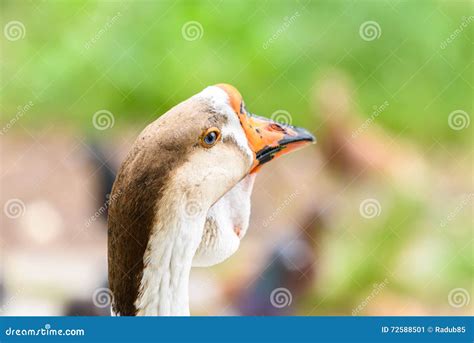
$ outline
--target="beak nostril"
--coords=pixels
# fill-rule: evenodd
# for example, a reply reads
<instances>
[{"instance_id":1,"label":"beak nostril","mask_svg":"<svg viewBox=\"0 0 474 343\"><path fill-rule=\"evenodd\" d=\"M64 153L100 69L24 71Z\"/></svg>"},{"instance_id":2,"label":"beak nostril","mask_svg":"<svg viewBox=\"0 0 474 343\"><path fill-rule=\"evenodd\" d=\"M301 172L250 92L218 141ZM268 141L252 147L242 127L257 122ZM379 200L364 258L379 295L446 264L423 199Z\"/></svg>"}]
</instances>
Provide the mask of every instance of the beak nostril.
<instances>
[{"instance_id":1,"label":"beak nostril","mask_svg":"<svg viewBox=\"0 0 474 343\"><path fill-rule=\"evenodd\" d=\"M269 125L269 129L273 131L283 132L286 133L286 131L283 127L276 123L273 123Z\"/></svg>"}]
</instances>

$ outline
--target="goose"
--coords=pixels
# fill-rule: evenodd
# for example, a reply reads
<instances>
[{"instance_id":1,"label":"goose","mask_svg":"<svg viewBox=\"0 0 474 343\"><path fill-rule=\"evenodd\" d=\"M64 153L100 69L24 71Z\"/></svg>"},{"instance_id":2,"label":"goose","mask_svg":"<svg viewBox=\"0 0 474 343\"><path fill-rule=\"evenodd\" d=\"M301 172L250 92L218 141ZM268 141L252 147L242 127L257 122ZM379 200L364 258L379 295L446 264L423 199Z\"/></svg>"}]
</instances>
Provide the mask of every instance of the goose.
<instances>
[{"instance_id":1,"label":"goose","mask_svg":"<svg viewBox=\"0 0 474 343\"><path fill-rule=\"evenodd\" d=\"M207 88L172 108L149 125L141 132L131 148L116 177L110 198L108 224L108 249L109 283L112 299L111 310L113 315L128 316L190 316L188 288L190 272L193 266L210 266L222 262L236 251L248 228L250 212L250 198L256 175L262 166L271 160L315 141L314 136L304 129L282 124L251 114L246 108L241 95L237 89L227 84L218 84Z\"/></svg>"}]
</instances>

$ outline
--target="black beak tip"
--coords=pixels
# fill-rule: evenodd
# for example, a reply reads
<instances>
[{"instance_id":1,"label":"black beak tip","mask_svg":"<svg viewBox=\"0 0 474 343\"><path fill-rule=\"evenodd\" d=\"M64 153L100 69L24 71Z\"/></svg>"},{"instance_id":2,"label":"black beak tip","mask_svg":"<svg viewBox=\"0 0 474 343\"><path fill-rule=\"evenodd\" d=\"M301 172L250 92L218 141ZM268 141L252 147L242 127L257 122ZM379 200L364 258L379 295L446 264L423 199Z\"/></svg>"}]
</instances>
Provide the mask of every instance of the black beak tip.
<instances>
[{"instance_id":1,"label":"black beak tip","mask_svg":"<svg viewBox=\"0 0 474 343\"><path fill-rule=\"evenodd\" d=\"M304 129L302 130L304 130L304 134L303 135L306 140L313 143L314 145L317 141L317 138L313 134L308 131Z\"/></svg>"},{"instance_id":2,"label":"black beak tip","mask_svg":"<svg viewBox=\"0 0 474 343\"><path fill-rule=\"evenodd\" d=\"M282 145L285 145L297 142L304 142L304 141L313 143L314 145L317 141L317 140L315 136L307 130L303 128L296 127L292 127L292 129L296 132L296 136L285 135L285 137L282 141L278 142Z\"/></svg>"},{"instance_id":3,"label":"black beak tip","mask_svg":"<svg viewBox=\"0 0 474 343\"><path fill-rule=\"evenodd\" d=\"M262 149L256 153L256 157L260 165L264 164L273 159L274 155L288 146L290 146L295 143L302 142L306 142L314 144L316 143L316 137L306 129L292 126L287 124L286 126L280 125L285 128L285 134L283 138L279 141L277 146L267 146Z\"/></svg>"}]
</instances>

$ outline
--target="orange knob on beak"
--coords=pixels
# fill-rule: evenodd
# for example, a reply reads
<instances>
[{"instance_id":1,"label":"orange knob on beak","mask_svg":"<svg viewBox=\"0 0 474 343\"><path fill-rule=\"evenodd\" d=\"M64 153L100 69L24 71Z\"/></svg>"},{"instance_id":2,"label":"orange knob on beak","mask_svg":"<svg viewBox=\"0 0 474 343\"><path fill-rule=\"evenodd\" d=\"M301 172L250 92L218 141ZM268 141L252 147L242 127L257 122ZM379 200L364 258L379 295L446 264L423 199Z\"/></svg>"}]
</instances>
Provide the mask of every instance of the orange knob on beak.
<instances>
[{"instance_id":1,"label":"orange knob on beak","mask_svg":"<svg viewBox=\"0 0 474 343\"><path fill-rule=\"evenodd\" d=\"M275 122L273 120L251 114L246 109L240 93L234 87L227 84L219 84L218 86L227 92L231 106L239 117L240 122L248 140L249 145L254 154L254 161L251 172L256 172L264 164L275 158L283 155L316 141L315 137L305 129Z\"/></svg>"}]
</instances>

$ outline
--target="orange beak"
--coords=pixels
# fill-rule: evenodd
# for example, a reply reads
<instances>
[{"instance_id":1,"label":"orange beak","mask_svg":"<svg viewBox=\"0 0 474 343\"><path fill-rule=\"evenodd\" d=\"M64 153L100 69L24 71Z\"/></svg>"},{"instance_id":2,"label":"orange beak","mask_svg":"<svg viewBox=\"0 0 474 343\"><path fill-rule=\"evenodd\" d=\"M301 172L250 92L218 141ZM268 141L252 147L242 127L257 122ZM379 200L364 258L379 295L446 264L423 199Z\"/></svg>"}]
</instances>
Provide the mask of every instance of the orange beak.
<instances>
[{"instance_id":1,"label":"orange beak","mask_svg":"<svg viewBox=\"0 0 474 343\"><path fill-rule=\"evenodd\" d=\"M256 116L249 113L240 115L242 125L248 140L251 149L255 154L254 163L250 172L256 172L264 164L275 158L296 150L315 141L315 137L304 129L278 123L266 118Z\"/></svg>"},{"instance_id":2,"label":"orange beak","mask_svg":"<svg viewBox=\"0 0 474 343\"><path fill-rule=\"evenodd\" d=\"M251 169L251 173L258 171L262 165L270 161L275 158L296 150L311 143L315 142L315 137L305 129L299 128L289 125L278 123L272 120L251 114L246 109L240 94L234 87L225 84L216 85L226 91L229 96L231 106L239 117L240 122L248 140L249 146L254 153L254 162Z\"/></svg>"}]
</instances>

